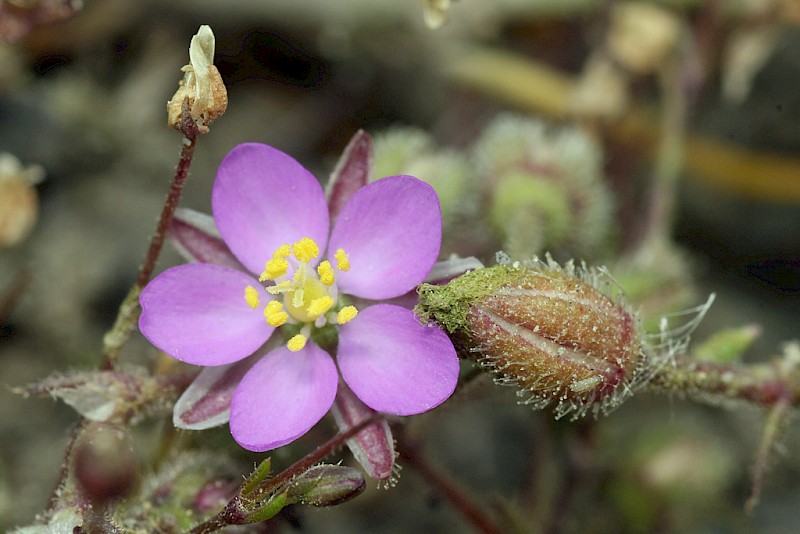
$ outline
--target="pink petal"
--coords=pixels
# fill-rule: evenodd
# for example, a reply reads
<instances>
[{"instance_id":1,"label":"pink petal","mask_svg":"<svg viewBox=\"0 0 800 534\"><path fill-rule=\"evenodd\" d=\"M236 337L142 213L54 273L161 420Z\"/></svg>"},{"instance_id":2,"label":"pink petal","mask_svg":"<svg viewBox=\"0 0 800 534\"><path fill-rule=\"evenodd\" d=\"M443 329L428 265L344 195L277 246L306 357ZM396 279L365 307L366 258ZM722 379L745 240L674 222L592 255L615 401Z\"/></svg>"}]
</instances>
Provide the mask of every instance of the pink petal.
<instances>
[{"instance_id":1,"label":"pink petal","mask_svg":"<svg viewBox=\"0 0 800 534\"><path fill-rule=\"evenodd\" d=\"M229 422L229 417L231 400L235 389L245 374L262 355L263 348L255 354L248 358L232 364L204 368L176 402L173 411L173 423L176 428L192 430L202 430Z\"/></svg>"},{"instance_id":2,"label":"pink petal","mask_svg":"<svg viewBox=\"0 0 800 534\"><path fill-rule=\"evenodd\" d=\"M227 266L239 270L245 269L234 256L221 238L212 217L203 213L188 209L180 208L177 209L168 229L168 238L182 256L188 261L210 263Z\"/></svg>"},{"instance_id":3,"label":"pink petal","mask_svg":"<svg viewBox=\"0 0 800 534\"><path fill-rule=\"evenodd\" d=\"M386 304L379 304L368 307L361 311L355 319L340 328L337 360L343 378L356 395L368 406L378 411L396 415L411 415L428 411L446 400L454 392L459 372L459 362L453 345L444 332L437 327L421 325L411 311L400 307Z\"/></svg>"},{"instance_id":4,"label":"pink petal","mask_svg":"<svg viewBox=\"0 0 800 534\"><path fill-rule=\"evenodd\" d=\"M370 477L379 480L385 480L391 476L395 460L394 444L387 420L383 419L361 430L354 438L347 440L347 445L355 458ZM340 383L337 395L331 411L341 432L344 432L364 421L376 412L362 403L344 383Z\"/></svg>"},{"instance_id":5,"label":"pink petal","mask_svg":"<svg viewBox=\"0 0 800 534\"><path fill-rule=\"evenodd\" d=\"M374 162L374 148L371 136L360 129L352 138L345 149L332 174L326 190L331 221L335 221L339 213L355 192L368 183Z\"/></svg>"},{"instance_id":6,"label":"pink petal","mask_svg":"<svg viewBox=\"0 0 800 534\"><path fill-rule=\"evenodd\" d=\"M245 376L236 389L232 400L230 422L231 433L239 444L250 451L263 451L270 450L291 442L303 435L321 419L332 405L337 389L338 377L335 365L329 354L313 343L309 343L300 352L290 352L286 346L273 350L258 362Z\"/></svg>"},{"instance_id":7,"label":"pink petal","mask_svg":"<svg viewBox=\"0 0 800 534\"><path fill-rule=\"evenodd\" d=\"M256 143L247 143L235 147L221 163L212 192L212 205L215 222L223 239L235 256L253 273L260 274L266 261L281 244L292 243L304 237L313 238L323 250L329 230L328 210L321 184L307 170L291 157L269 146Z\"/></svg>"},{"instance_id":8,"label":"pink petal","mask_svg":"<svg viewBox=\"0 0 800 534\"><path fill-rule=\"evenodd\" d=\"M344 293L375 300L396 297L412 289L424 279L436 261L440 249L442 224L438 197L431 186L411 176L395 176L376 181L358 190L341 212L331 236L329 247L329 257L340 247L349 255L351 268L346 272L336 272L339 289Z\"/></svg>"},{"instance_id":9,"label":"pink petal","mask_svg":"<svg viewBox=\"0 0 800 534\"><path fill-rule=\"evenodd\" d=\"M222 365L240 360L256 351L271 335L273 328L266 324L262 311L250 309L244 298L245 287L252 286L260 292L262 304L271 298L261 285L249 275L230 268L211 264L197 263L173 267L162 273L147 285L140 296L142 311L139 321L140 332L155 346L178 360L197 365L209 366Z\"/></svg>"}]
</instances>

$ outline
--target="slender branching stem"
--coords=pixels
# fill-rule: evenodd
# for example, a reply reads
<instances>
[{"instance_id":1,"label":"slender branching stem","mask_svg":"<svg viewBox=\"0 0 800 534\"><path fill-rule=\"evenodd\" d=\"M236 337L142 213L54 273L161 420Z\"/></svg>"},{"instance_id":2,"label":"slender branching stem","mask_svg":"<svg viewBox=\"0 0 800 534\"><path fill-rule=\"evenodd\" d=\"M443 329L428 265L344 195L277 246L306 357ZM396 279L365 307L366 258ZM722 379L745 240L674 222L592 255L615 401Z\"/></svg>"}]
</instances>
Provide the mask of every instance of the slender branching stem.
<instances>
[{"instance_id":1,"label":"slender branching stem","mask_svg":"<svg viewBox=\"0 0 800 534\"><path fill-rule=\"evenodd\" d=\"M166 238L167 231L180 200L190 169L195 149L198 129L189 112L188 100L184 100L184 117L181 130L184 135L181 152L175 174L144 261L140 268L137 278L120 307L114 324L104 337L103 359L101 369L106 370L114 368L120 350L130 337L140 313L139 296L151 277Z\"/></svg>"},{"instance_id":2,"label":"slender branching stem","mask_svg":"<svg viewBox=\"0 0 800 534\"><path fill-rule=\"evenodd\" d=\"M486 534L499 534L504 531L497 526L481 506L472 499L455 481L429 462L420 448L401 432L395 432L399 455L407 464L414 469L434 488L441 493L460 514L479 532Z\"/></svg>"},{"instance_id":3,"label":"slender branching stem","mask_svg":"<svg viewBox=\"0 0 800 534\"><path fill-rule=\"evenodd\" d=\"M274 491L304 472L343 446L345 442L370 425L377 422L382 418L381 414L376 414L344 432L338 434L275 476L266 480L264 485ZM219 514L191 529L188 534L208 534L234 524L242 524L242 518L236 512L238 501L241 497L241 491L234 497Z\"/></svg>"}]
</instances>

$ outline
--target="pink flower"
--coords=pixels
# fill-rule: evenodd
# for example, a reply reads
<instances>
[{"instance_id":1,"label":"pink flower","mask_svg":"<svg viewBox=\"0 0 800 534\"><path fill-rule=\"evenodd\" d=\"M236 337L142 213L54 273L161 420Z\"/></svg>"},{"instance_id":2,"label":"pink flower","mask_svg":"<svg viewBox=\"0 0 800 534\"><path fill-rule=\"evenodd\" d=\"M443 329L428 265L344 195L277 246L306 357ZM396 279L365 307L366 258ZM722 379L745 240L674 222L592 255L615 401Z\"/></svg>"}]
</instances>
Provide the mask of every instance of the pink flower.
<instances>
[{"instance_id":1,"label":"pink flower","mask_svg":"<svg viewBox=\"0 0 800 534\"><path fill-rule=\"evenodd\" d=\"M421 325L411 311L395 305L364 302L398 297L417 287L437 260L441 238L441 216L437 195L430 186L411 176L390 176L359 189L341 210L331 233L328 208L320 183L293 158L269 146L252 143L235 147L219 167L212 195L213 218L228 248L250 273L220 265L199 262L170 268L151 281L141 294L140 330L154 345L176 359L200 366L220 366L238 361L258 352L264 354L240 380L231 400L230 426L233 437L245 448L255 451L271 450L301 437L327 413L337 393L338 373L361 401L374 410L399 416L422 413L442 403L454 392L459 368L456 353L448 337L438 328ZM289 342L270 351L261 348L275 332ZM336 363L326 349L336 353Z\"/></svg>"}]
</instances>

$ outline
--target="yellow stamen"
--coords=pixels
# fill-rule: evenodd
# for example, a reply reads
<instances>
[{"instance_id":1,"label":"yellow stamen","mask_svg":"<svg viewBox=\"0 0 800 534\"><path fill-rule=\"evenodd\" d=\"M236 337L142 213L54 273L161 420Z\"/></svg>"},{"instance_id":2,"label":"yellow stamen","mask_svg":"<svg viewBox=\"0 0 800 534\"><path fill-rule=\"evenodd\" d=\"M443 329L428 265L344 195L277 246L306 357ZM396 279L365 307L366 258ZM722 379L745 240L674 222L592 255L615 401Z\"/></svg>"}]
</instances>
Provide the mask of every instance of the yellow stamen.
<instances>
[{"instance_id":1,"label":"yellow stamen","mask_svg":"<svg viewBox=\"0 0 800 534\"><path fill-rule=\"evenodd\" d=\"M319 273L320 280L324 285L329 286L333 285L335 279L333 269L329 261L324 259L317 268L318 275Z\"/></svg>"},{"instance_id":2,"label":"yellow stamen","mask_svg":"<svg viewBox=\"0 0 800 534\"><path fill-rule=\"evenodd\" d=\"M293 255L298 261L305 262L309 262L319 255L319 249L315 241L307 237L305 237L293 244L292 249Z\"/></svg>"},{"instance_id":3,"label":"yellow stamen","mask_svg":"<svg viewBox=\"0 0 800 534\"><path fill-rule=\"evenodd\" d=\"M337 320L338 324L342 325L348 323L357 316L358 312L355 306L350 305L342 308L337 314Z\"/></svg>"},{"instance_id":4,"label":"yellow stamen","mask_svg":"<svg viewBox=\"0 0 800 534\"><path fill-rule=\"evenodd\" d=\"M337 269L344 271L348 271L350 268L349 255L340 247L335 253L335 257L337 265Z\"/></svg>"},{"instance_id":5,"label":"yellow stamen","mask_svg":"<svg viewBox=\"0 0 800 534\"><path fill-rule=\"evenodd\" d=\"M280 301L272 300L265 306L265 315L269 314L273 314L279 312L283 309L283 305Z\"/></svg>"},{"instance_id":6,"label":"yellow stamen","mask_svg":"<svg viewBox=\"0 0 800 534\"><path fill-rule=\"evenodd\" d=\"M247 303L252 309L256 309L260 302L259 294L257 290L252 286L248 285L245 289L245 293L244 297Z\"/></svg>"},{"instance_id":7,"label":"yellow stamen","mask_svg":"<svg viewBox=\"0 0 800 534\"><path fill-rule=\"evenodd\" d=\"M315 299L308 305L307 312L310 317L315 319L325 313L332 308L335 303L331 296L327 295Z\"/></svg>"},{"instance_id":8,"label":"yellow stamen","mask_svg":"<svg viewBox=\"0 0 800 534\"><path fill-rule=\"evenodd\" d=\"M290 351L295 352L299 351L306 345L307 339L303 334L297 334L290 339L287 343L287 347Z\"/></svg>"},{"instance_id":9,"label":"yellow stamen","mask_svg":"<svg viewBox=\"0 0 800 534\"><path fill-rule=\"evenodd\" d=\"M280 326L286 323L289 317L287 313L283 311L283 304L278 301L272 300L266 306L264 310L264 314L267 324L274 327Z\"/></svg>"},{"instance_id":10,"label":"yellow stamen","mask_svg":"<svg viewBox=\"0 0 800 534\"><path fill-rule=\"evenodd\" d=\"M284 258L288 257L291 253L291 248L288 244L284 244L279 246L277 250L273 253L273 258Z\"/></svg>"},{"instance_id":11,"label":"yellow stamen","mask_svg":"<svg viewBox=\"0 0 800 534\"><path fill-rule=\"evenodd\" d=\"M284 276L287 272L289 267L288 261L286 259L279 257L274 257L266 262L265 269L259 279L260 281L271 280Z\"/></svg>"},{"instance_id":12,"label":"yellow stamen","mask_svg":"<svg viewBox=\"0 0 800 534\"><path fill-rule=\"evenodd\" d=\"M286 323L289 317L287 312L279 312L266 316L266 321L268 325L275 327L281 326Z\"/></svg>"}]
</instances>

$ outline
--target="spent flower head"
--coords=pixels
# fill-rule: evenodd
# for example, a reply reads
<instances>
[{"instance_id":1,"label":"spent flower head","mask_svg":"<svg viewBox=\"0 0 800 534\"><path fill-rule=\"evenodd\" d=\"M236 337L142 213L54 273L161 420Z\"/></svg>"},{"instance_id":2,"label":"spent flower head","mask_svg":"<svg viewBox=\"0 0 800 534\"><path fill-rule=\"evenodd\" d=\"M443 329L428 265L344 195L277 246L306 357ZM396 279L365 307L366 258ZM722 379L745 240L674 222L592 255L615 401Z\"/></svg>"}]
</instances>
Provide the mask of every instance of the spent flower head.
<instances>
[{"instance_id":1,"label":"spent flower head","mask_svg":"<svg viewBox=\"0 0 800 534\"><path fill-rule=\"evenodd\" d=\"M259 359L239 382L231 401L230 424L233 437L247 449L261 451L279 447L303 435L325 415L337 394L338 372L357 397L373 410L396 415L411 415L430 410L448 398L455 388L459 363L450 339L439 328L423 326L409 309L386 303L368 303L401 296L420 284L437 260L441 238L441 215L437 195L429 185L411 176L390 176L359 189L339 213L332 232L325 195L318 181L294 159L270 146L253 143L237 146L222 162L212 191L213 218L224 242L248 272L221 265L198 263L172 267L154 279L142 292L140 330L156 346L176 359L196 365L217 366L236 362L256 353ZM271 350L264 344L274 334L283 336L287 343Z\"/></svg>"},{"instance_id":2,"label":"spent flower head","mask_svg":"<svg viewBox=\"0 0 800 534\"><path fill-rule=\"evenodd\" d=\"M168 114L168 124L172 127L182 131L182 123L184 100L187 105L189 114L196 125L199 133L208 133L208 126L226 112L228 100L226 88L220 74L213 63L215 50L215 38L210 26L202 25L191 40L189 50L190 63L181 69L185 76L179 83L179 88L167 104Z\"/></svg>"}]
</instances>

